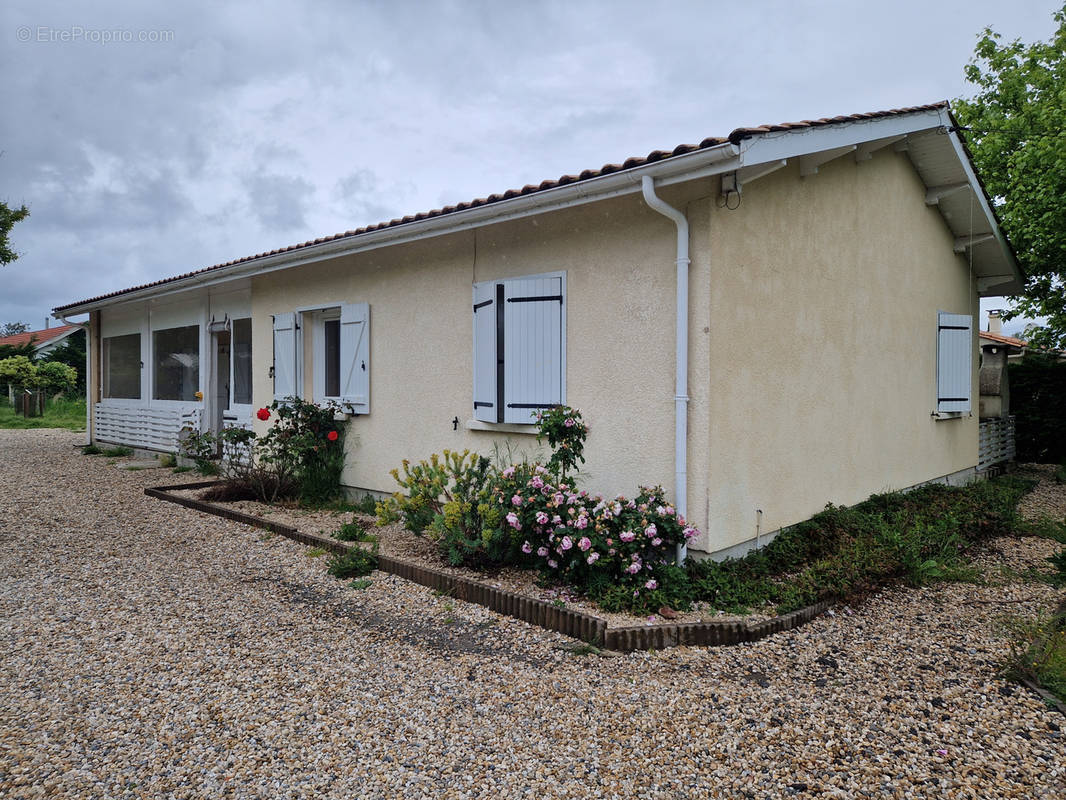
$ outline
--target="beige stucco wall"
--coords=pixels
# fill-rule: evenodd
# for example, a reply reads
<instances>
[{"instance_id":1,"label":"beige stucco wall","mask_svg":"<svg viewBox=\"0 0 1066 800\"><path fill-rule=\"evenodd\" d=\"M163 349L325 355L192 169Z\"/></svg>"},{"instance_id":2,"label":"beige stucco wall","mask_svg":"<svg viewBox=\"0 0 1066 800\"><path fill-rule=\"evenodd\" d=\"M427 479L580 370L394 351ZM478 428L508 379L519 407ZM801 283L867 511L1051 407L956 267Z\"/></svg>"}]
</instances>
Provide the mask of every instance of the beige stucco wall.
<instances>
[{"instance_id":1,"label":"beige stucco wall","mask_svg":"<svg viewBox=\"0 0 1066 800\"><path fill-rule=\"evenodd\" d=\"M952 237L935 208L925 207L923 186L905 156L888 149L861 165L843 157L804 179L793 164L746 187L740 209L728 210L714 203L718 183L708 179L661 191L666 200L687 210L691 222L689 518L706 532L694 545L717 552L755 537L756 510L761 508L763 533L803 520L829 503L852 503L885 489L906 487L973 467L977 459L977 417L935 421L936 311L978 313L965 261L952 253ZM491 452L496 443L530 455L537 449L532 436L470 430L472 367L471 284L565 269L567 298L566 401L582 411L590 425L584 485L593 491L633 493L641 482L674 487L674 227L633 195L580 208L258 276L253 279L254 403L270 403L271 314L301 308L367 301L371 309L371 414L352 419L346 485L382 491L394 490L388 471L405 459L420 459L446 448ZM312 386L311 358L305 359L305 386Z\"/></svg>"},{"instance_id":2,"label":"beige stucco wall","mask_svg":"<svg viewBox=\"0 0 1066 800\"><path fill-rule=\"evenodd\" d=\"M925 189L905 155L888 148L860 165L845 157L823 166L818 175L802 178L795 163L745 188L742 206L733 211L714 208L709 234L713 265L709 292L713 330L706 371L712 388L706 409L708 437L693 441L693 458L707 460L707 508L697 516L711 520L697 546L714 552L755 537L758 508L764 533L809 517L828 502L850 504L879 491L907 487L975 466L977 459L977 416L934 420L938 310L977 315L977 300L964 258L952 254L953 239L937 210L923 204ZM975 345L973 389L974 412L977 402Z\"/></svg>"},{"instance_id":3,"label":"beige stucco wall","mask_svg":"<svg viewBox=\"0 0 1066 800\"><path fill-rule=\"evenodd\" d=\"M673 485L674 305L674 227L664 218L647 210L638 195L427 241L360 254L259 276L253 282L254 401L265 406L273 397L268 370L272 345L271 314L289 310L351 302L370 303L370 414L351 419L345 485L390 492L397 487L388 472L406 458L417 461L445 448L470 449L491 454L496 444L530 456L538 451L534 436L466 429L472 414L472 286L473 282L565 270L567 303L566 402L580 410L592 429L586 446L585 486L596 492L634 494L640 482ZM307 348L303 373L306 387L313 386L310 352ZM711 188L706 184L688 189L688 196ZM676 190L670 196L681 203L687 195ZM703 228L710 202L703 200Z\"/></svg>"}]
</instances>

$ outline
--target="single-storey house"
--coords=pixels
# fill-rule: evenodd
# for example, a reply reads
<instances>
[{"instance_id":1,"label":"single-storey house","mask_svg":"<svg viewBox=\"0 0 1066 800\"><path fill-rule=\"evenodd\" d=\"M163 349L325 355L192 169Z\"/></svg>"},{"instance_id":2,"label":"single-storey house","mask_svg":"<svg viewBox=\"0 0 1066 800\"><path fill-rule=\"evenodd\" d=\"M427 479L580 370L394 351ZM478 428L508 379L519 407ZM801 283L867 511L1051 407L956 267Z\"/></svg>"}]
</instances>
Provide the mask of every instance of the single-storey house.
<instances>
[{"instance_id":1,"label":"single-storey house","mask_svg":"<svg viewBox=\"0 0 1066 800\"><path fill-rule=\"evenodd\" d=\"M448 448L491 452L496 443L521 453L535 450L531 412L556 403L577 407L590 425L583 484L593 491L633 494L640 484L661 483L702 535L691 546L708 554L738 553L777 529L807 518L829 502L849 504L883 490L974 478L978 461L976 317L979 297L1017 292L1023 279L945 102L924 106L751 128L496 194L60 306L57 317L89 313L92 439L172 451L182 425L264 427L252 410L289 395L340 402L351 419L344 484L357 490L392 491L391 467Z\"/></svg>"},{"instance_id":2,"label":"single-storey house","mask_svg":"<svg viewBox=\"0 0 1066 800\"><path fill-rule=\"evenodd\" d=\"M82 331L82 327L78 325L60 325L34 331L29 331L0 338L0 347L24 348L32 345L35 359L46 360L49 354L64 343L68 338Z\"/></svg>"}]
</instances>

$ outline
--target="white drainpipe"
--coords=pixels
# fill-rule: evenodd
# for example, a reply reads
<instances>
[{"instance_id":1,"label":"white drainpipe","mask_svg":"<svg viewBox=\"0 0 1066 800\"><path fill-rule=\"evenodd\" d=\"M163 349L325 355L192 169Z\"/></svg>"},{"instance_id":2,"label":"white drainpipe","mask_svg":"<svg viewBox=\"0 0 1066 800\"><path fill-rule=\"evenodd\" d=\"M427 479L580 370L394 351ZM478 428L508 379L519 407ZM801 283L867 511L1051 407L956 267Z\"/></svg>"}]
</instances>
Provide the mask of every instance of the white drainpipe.
<instances>
[{"instance_id":1,"label":"white drainpipe","mask_svg":"<svg viewBox=\"0 0 1066 800\"><path fill-rule=\"evenodd\" d=\"M91 418L93 405L91 401L93 385L91 363L92 344L90 340L90 325L88 321L83 323L73 322L70 321L64 316L60 314L57 317L66 325L75 325L84 329L86 333L86 399L87 403L86 416L86 444L92 444L92 420Z\"/></svg>"},{"instance_id":2,"label":"white drainpipe","mask_svg":"<svg viewBox=\"0 0 1066 800\"><path fill-rule=\"evenodd\" d=\"M689 399L687 392L688 350L688 308L689 230L687 218L684 213L669 205L656 195L654 179L646 175L642 177L643 198L649 206L673 221L677 229L676 262L676 343L675 412L675 490L677 511L687 519L687 408ZM682 541L677 547L677 564L683 564L687 555L687 545Z\"/></svg>"}]
</instances>

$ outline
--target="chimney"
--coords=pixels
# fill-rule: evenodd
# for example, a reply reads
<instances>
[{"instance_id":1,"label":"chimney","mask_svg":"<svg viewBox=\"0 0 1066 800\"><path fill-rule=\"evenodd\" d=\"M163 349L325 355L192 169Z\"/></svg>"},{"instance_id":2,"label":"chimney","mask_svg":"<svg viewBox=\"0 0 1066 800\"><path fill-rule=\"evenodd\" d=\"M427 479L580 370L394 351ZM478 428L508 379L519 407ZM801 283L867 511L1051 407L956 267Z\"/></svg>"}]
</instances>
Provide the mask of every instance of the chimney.
<instances>
[{"instance_id":1,"label":"chimney","mask_svg":"<svg viewBox=\"0 0 1066 800\"><path fill-rule=\"evenodd\" d=\"M988 332L995 334L1002 335L1002 327L1001 310L990 310L988 314Z\"/></svg>"},{"instance_id":2,"label":"chimney","mask_svg":"<svg viewBox=\"0 0 1066 800\"><path fill-rule=\"evenodd\" d=\"M45 319L45 330L48 330L49 328L49 319L47 316Z\"/></svg>"}]
</instances>

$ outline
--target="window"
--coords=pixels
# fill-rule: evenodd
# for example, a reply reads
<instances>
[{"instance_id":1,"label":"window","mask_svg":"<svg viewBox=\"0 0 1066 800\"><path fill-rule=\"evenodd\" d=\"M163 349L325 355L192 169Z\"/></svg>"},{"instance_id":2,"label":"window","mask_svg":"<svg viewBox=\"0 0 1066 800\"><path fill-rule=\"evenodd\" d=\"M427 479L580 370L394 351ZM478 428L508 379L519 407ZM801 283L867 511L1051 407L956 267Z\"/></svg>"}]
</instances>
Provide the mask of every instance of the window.
<instances>
[{"instance_id":1,"label":"window","mask_svg":"<svg viewBox=\"0 0 1066 800\"><path fill-rule=\"evenodd\" d=\"M973 352L972 329L972 316L938 312L937 373L937 412L957 415L971 410L972 357Z\"/></svg>"},{"instance_id":2,"label":"window","mask_svg":"<svg viewBox=\"0 0 1066 800\"><path fill-rule=\"evenodd\" d=\"M139 399L141 395L141 338L139 333L103 338L102 350L103 398Z\"/></svg>"},{"instance_id":3,"label":"window","mask_svg":"<svg viewBox=\"0 0 1066 800\"><path fill-rule=\"evenodd\" d=\"M252 400L252 351L251 318L233 319L232 326L233 392L232 403L237 404L251 404Z\"/></svg>"},{"instance_id":4,"label":"window","mask_svg":"<svg viewBox=\"0 0 1066 800\"><path fill-rule=\"evenodd\" d=\"M196 401L195 393L199 390L199 325L194 325L153 331L153 399L164 400Z\"/></svg>"},{"instance_id":5,"label":"window","mask_svg":"<svg viewBox=\"0 0 1066 800\"><path fill-rule=\"evenodd\" d=\"M552 274L509 280L478 283L473 286L474 340L474 418L486 422L532 424L535 410L565 403L565 274Z\"/></svg>"},{"instance_id":6,"label":"window","mask_svg":"<svg viewBox=\"0 0 1066 800\"><path fill-rule=\"evenodd\" d=\"M369 304L356 303L315 310L311 328L313 359L313 396L316 401L331 399L336 401L349 413L362 414L369 413L370 344L369 337ZM273 371L275 400L282 401L299 393L300 353L302 349L301 313L288 312L274 315L274 360Z\"/></svg>"}]
</instances>

